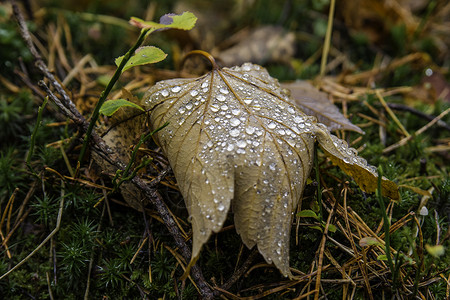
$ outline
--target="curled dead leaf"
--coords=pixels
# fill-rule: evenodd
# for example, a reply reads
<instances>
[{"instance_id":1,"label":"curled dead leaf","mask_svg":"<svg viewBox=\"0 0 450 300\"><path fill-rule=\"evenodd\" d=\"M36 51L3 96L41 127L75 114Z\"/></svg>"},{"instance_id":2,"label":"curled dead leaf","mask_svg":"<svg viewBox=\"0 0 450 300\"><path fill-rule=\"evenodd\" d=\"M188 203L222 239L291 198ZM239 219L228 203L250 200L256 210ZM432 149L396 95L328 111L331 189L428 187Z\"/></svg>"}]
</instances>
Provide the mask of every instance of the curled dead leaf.
<instances>
[{"instance_id":1,"label":"curled dead leaf","mask_svg":"<svg viewBox=\"0 0 450 300\"><path fill-rule=\"evenodd\" d=\"M326 93L320 91L307 81L296 81L294 82L281 84L282 87L289 90L290 98L304 113L317 117L319 122L325 124L330 131L341 129L354 131L363 134L365 133L357 126L351 123L328 98Z\"/></svg>"},{"instance_id":2,"label":"curled dead leaf","mask_svg":"<svg viewBox=\"0 0 450 300\"><path fill-rule=\"evenodd\" d=\"M154 137L167 156L188 209L193 230L193 258L198 257L202 246L206 243L212 232L218 232L222 227L232 204L236 229L246 246L251 248L255 245L268 263L273 263L286 276L291 276L289 268L289 240L292 216L297 207L312 166L314 145L316 138L326 154L357 181L363 190L372 191L377 182L377 176L372 167L344 142L332 135L323 124L317 123L316 118L305 114L293 104L276 79L272 78L265 69L257 65L246 63L239 67L216 69L201 77L193 79L174 79L159 82L148 91L144 98L146 108L151 111L150 119L152 130L168 122L168 126ZM395 198L397 191L396 184L383 179L385 194Z\"/></svg>"}]
</instances>

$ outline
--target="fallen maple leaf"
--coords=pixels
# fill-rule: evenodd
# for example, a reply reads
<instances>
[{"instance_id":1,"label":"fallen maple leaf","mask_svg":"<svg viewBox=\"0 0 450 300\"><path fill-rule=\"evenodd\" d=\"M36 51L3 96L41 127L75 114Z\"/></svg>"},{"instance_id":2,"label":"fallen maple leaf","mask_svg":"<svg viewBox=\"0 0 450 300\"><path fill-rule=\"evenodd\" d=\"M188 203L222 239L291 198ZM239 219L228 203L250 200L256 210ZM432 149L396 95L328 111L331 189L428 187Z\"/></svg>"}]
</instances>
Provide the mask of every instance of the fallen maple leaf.
<instances>
[{"instance_id":1,"label":"fallen maple leaf","mask_svg":"<svg viewBox=\"0 0 450 300\"><path fill-rule=\"evenodd\" d=\"M247 63L239 67L215 69L202 77L194 79L176 79L161 81L151 88L144 97L146 108L151 111L150 122L154 130L169 121L168 126L156 134L155 138L167 156L188 209L193 230L193 258L198 257L202 246L206 243L212 232L217 232L222 228L231 204L233 206L235 226L245 245L250 248L256 245L267 262L272 263L286 276L291 276L289 268L289 240L292 216L296 209L312 167L314 144L316 139L329 157L346 172L367 192L376 191L377 175L374 168L367 165L365 160L357 156L356 150L349 148L345 142L330 134L325 125L317 122L315 117L308 116L293 104L276 79L272 78L265 69L257 65ZM383 177L382 183L383 193L392 198L398 198L397 186Z\"/></svg>"}]
</instances>

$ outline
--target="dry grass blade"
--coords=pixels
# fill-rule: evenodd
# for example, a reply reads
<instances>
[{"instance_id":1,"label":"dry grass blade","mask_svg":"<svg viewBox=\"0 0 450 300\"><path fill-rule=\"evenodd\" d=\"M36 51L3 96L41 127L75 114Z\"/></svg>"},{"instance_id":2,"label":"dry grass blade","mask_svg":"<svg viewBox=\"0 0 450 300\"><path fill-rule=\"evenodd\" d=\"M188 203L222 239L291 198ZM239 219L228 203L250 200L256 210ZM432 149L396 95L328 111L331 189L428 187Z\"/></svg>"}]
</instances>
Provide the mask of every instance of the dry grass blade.
<instances>
[{"instance_id":1,"label":"dry grass blade","mask_svg":"<svg viewBox=\"0 0 450 300\"><path fill-rule=\"evenodd\" d=\"M58 231L59 230L64 206L64 197L61 197L58 214L55 228L53 230L33 251L27 256L7 272L0 276L0 280L1 280L17 269L29 259L53 237Z\"/></svg>"},{"instance_id":2,"label":"dry grass blade","mask_svg":"<svg viewBox=\"0 0 450 300\"><path fill-rule=\"evenodd\" d=\"M450 112L450 108L444 111L431 121L427 124L418 130L412 135L406 137L402 139L398 142L388 147L383 150L383 153L388 153L394 150L399 147L400 147L404 145L414 137L420 135L440 120Z\"/></svg>"}]
</instances>

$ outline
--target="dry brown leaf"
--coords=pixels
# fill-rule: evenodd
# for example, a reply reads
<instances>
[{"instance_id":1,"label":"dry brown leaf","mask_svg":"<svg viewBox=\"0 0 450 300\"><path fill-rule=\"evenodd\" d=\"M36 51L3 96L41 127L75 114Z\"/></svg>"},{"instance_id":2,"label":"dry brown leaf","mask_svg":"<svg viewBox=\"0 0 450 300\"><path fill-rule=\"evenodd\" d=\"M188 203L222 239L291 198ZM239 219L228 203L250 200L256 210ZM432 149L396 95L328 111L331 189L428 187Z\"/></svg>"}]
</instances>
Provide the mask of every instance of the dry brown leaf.
<instances>
[{"instance_id":1,"label":"dry brown leaf","mask_svg":"<svg viewBox=\"0 0 450 300\"><path fill-rule=\"evenodd\" d=\"M351 123L345 116L341 114L338 108L328 100L326 93L322 92L306 81L297 81L290 83L285 83L281 84L282 87L290 91L290 99L305 113L317 117L318 121L326 125L330 131L341 129L354 131L360 133L364 133L359 127Z\"/></svg>"},{"instance_id":2,"label":"dry brown leaf","mask_svg":"<svg viewBox=\"0 0 450 300\"><path fill-rule=\"evenodd\" d=\"M292 216L300 199L313 162L313 149L316 138L327 154L357 181L364 190L371 191L378 178L370 166L342 141L330 134L325 125L316 122L316 118L305 114L293 104L280 86L277 80L272 78L265 69L257 65L247 63L239 67L216 69L197 79L176 79L161 81L151 88L144 97L146 109L151 110L151 126L155 129L169 121L168 126L154 136L169 160L186 203L193 229L193 258L198 257L202 246L213 232L218 232L222 227L231 204L233 208L236 229L248 248L256 246L268 263L273 263L286 276L291 276L289 269L289 240ZM385 193L397 199L397 186L384 179Z\"/></svg>"}]
</instances>

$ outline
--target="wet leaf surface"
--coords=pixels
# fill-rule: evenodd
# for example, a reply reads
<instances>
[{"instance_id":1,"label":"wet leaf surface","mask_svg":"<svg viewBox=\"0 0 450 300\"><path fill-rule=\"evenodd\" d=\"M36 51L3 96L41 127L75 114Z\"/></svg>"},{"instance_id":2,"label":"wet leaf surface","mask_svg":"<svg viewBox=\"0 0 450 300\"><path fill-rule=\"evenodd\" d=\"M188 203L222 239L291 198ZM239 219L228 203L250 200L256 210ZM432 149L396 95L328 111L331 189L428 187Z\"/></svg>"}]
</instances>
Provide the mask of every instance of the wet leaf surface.
<instances>
[{"instance_id":1,"label":"wet leaf surface","mask_svg":"<svg viewBox=\"0 0 450 300\"><path fill-rule=\"evenodd\" d=\"M372 186L377 184L377 177L373 167L368 166L365 160L357 156L356 151L337 138L330 134L326 126L317 122L315 117L307 115L294 105L276 80L269 76L265 68L247 63L239 67L216 69L197 79L174 79L159 82L148 91L144 98L146 108L152 111L150 118L152 129L158 128L168 121L168 126L155 137L168 158L189 212L193 230L193 257L197 257L212 232L218 232L222 227L231 205L233 210L236 229L247 247L256 246L268 263L273 263L286 276L290 276L289 265L289 240L292 216L296 209L311 169L316 138L328 156L356 180L363 190L372 191ZM397 191L395 184L383 179L385 192L395 198Z\"/></svg>"}]
</instances>

